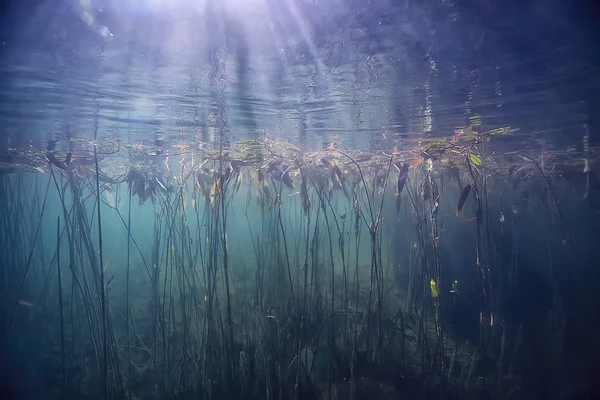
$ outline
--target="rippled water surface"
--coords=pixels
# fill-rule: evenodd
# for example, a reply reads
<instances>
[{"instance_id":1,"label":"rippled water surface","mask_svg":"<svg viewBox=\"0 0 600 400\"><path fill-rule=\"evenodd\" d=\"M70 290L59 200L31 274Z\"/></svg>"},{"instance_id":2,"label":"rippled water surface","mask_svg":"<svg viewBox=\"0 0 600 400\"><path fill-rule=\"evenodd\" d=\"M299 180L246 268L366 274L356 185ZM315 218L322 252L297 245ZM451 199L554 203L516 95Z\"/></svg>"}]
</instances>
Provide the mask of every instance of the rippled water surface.
<instances>
[{"instance_id":1,"label":"rippled water surface","mask_svg":"<svg viewBox=\"0 0 600 400\"><path fill-rule=\"evenodd\" d=\"M307 148L320 148L338 134L346 147L381 148L397 145L399 138L453 135L456 128L468 125L469 117L481 114L487 127L512 126L520 129L522 137L543 134L555 139L581 137L583 126L597 104L598 49L591 26L585 24L583 8L555 2L501 2L284 1L163 2L157 1L105 1L93 3L29 1L33 5L9 8L4 17L0 88L3 135L45 141L48 136L69 134L79 137L120 138L125 141L154 140L183 140L190 143L208 142L215 137L214 127L233 141L264 136L284 138Z\"/></svg>"}]
</instances>

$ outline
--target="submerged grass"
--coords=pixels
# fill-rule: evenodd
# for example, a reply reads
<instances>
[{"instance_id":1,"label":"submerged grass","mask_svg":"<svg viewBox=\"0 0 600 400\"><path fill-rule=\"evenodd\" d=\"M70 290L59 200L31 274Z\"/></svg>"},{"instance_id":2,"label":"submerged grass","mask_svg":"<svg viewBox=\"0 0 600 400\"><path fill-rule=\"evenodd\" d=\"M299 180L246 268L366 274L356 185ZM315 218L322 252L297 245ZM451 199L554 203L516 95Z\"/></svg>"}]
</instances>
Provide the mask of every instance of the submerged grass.
<instances>
[{"instance_id":1,"label":"submerged grass","mask_svg":"<svg viewBox=\"0 0 600 400\"><path fill-rule=\"evenodd\" d=\"M61 155L59 150L49 151L48 181L45 187L27 175L1 174L0 243L5 249L0 270L2 333L5 344L23 352L30 341L40 341L39 327L45 326L41 354L31 360L49 377L43 386L51 397L70 398L341 399L422 397L435 398L507 398L544 391L527 370L539 364L534 354L546 354L561 344L567 318L577 318L577 309L567 307L552 246L565 240L570 252L559 256L564 264L575 261L576 245L561 208L557 186L560 175L543 171L532 154L486 156L476 150L489 133L470 130L464 135L403 151L363 153L330 148L312 153L267 138L226 147L221 139L214 152L149 155L141 148L117 170L114 157L105 160L94 143L92 165L81 162L82 154ZM519 223L522 187L534 187L541 181L543 190L529 194L553 215L548 235L536 238L548 252L548 268L539 268L540 279L548 279L552 300L539 325L515 317L511 299L518 294L524 269L519 263L524 254L518 236L527 227ZM40 208L32 201L28 217L16 216L16 204L26 200L22 188L44 195ZM49 215L58 214L55 241L40 237ZM532 354L526 346L532 346L543 325L548 344ZM555 375L565 372L565 358L553 357L551 371ZM464 272L451 260L459 252L473 268ZM554 167L568 171L573 168L557 154ZM125 246L103 240L124 233ZM469 320L479 327L466 334L460 327ZM50 267L43 253L55 247ZM454 211L475 215L460 222ZM52 182L54 207L46 205ZM565 379L565 386L578 384L577 379Z\"/></svg>"}]
</instances>

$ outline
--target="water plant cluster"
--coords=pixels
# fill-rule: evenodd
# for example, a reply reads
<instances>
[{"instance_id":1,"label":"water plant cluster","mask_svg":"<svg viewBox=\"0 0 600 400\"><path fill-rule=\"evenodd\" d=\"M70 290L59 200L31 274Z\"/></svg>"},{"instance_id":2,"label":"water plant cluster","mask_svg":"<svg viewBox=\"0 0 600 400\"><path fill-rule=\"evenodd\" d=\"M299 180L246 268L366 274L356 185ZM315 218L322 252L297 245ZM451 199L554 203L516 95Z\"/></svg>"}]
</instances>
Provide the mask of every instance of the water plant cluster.
<instances>
[{"instance_id":1,"label":"water plant cluster","mask_svg":"<svg viewBox=\"0 0 600 400\"><path fill-rule=\"evenodd\" d=\"M320 151L305 151L292 144L267 137L225 145L221 139L212 144L174 143L124 143L115 139L80 140L57 135L43 144L2 149L0 180L0 327L7 361L26 356L29 374L34 366L44 378L37 384L47 397L122 399L185 398L228 399L494 398L513 399L542 394L558 399L567 390L587 390L584 377L600 354L598 348L589 347L576 368L566 360L579 357L570 340L593 344L591 329L574 332L573 324L587 325L593 318L579 308L587 298L586 270L574 267L581 261L581 240L569 222L566 198L595 199L597 161L588 146L577 152L542 151L534 142L511 152L493 144L514 133L509 127L486 130L477 120L446 138L406 140L393 149L368 152L343 148L335 141ZM541 229L532 236L527 218ZM543 254L533 258L533 247Z\"/></svg>"}]
</instances>

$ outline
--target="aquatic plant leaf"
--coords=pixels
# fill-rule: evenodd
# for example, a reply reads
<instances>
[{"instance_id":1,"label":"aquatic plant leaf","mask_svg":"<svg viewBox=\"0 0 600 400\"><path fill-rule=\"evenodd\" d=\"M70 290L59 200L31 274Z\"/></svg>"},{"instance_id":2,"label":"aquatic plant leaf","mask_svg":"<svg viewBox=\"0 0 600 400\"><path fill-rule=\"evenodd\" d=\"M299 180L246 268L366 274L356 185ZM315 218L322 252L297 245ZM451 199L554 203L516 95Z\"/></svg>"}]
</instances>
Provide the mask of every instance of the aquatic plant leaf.
<instances>
[{"instance_id":1,"label":"aquatic plant leaf","mask_svg":"<svg viewBox=\"0 0 600 400\"><path fill-rule=\"evenodd\" d=\"M427 158L427 160L425 160L425 170L429 172L432 171L433 165L433 160L431 158Z\"/></svg>"},{"instance_id":2,"label":"aquatic plant leaf","mask_svg":"<svg viewBox=\"0 0 600 400\"><path fill-rule=\"evenodd\" d=\"M449 292L456 294L458 293L458 280L454 280L453 284L452 285L451 291Z\"/></svg>"},{"instance_id":3,"label":"aquatic plant leaf","mask_svg":"<svg viewBox=\"0 0 600 400\"><path fill-rule=\"evenodd\" d=\"M238 142L238 145L243 146L263 146L263 143L257 140L253 139L250 140Z\"/></svg>"},{"instance_id":4,"label":"aquatic plant leaf","mask_svg":"<svg viewBox=\"0 0 600 400\"><path fill-rule=\"evenodd\" d=\"M46 157L49 162L59 168L65 170L67 169L67 165L63 162L59 160L58 159L55 155L54 153L49 151L48 153L47 151Z\"/></svg>"},{"instance_id":5,"label":"aquatic plant leaf","mask_svg":"<svg viewBox=\"0 0 600 400\"><path fill-rule=\"evenodd\" d=\"M436 219L439 205L439 193L435 198L433 208L431 215L431 217L432 221Z\"/></svg>"},{"instance_id":6,"label":"aquatic plant leaf","mask_svg":"<svg viewBox=\"0 0 600 400\"><path fill-rule=\"evenodd\" d=\"M24 300L20 300L17 302L21 305L29 307L32 307L33 305L32 303Z\"/></svg>"},{"instance_id":7,"label":"aquatic plant leaf","mask_svg":"<svg viewBox=\"0 0 600 400\"><path fill-rule=\"evenodd\" d=\"M343 173L340 168L336 165L332 168L334 168L335 175L337 176L340 182L340 186L344 177Z\"/></svg>"},{"instance_id":8,"label":"aquatic plant leaf","mask_svg":"<svg viewBox=\"0 0 600 400\"><path fill-rule=\"evenodd\" d=\"M474 115L469 118L471 127L475 127L483 125L482 124L482 116L480 115Z\"/></svg>"},{"instance_id":9,"label":"aquatic plant leaf","mask_svg":"<svg viewBox=\"0 0 600 400\"><path fill-rule=\"evenodd\" d=\"M462 129L461 131L463 137L469 139L469 138L473 138L480 135L478 133L472 130L468 129Z\"/></svg>"},{"instance_id":10,"label":"aquatic plant leaf","mask_svg":"<svg viewBox=\"0 0 600 400\"><path fill-rule=\"evenodd\" d=\"M470 161L475 165L477 166L481 166L483 165L482 161L480 157L474 154L470 153L469 156Z\"/></svg>"},{"instance_id":11,"label":"aquatic plant leaf","mask_svg":"<svg viewBox=\"0 0 600 400\"><path fill-rule=\"evenodd\" d=\"M458 217L471 190L471 184L467 184L464 188L459 199L456 210L456 216Z\"/></svg>"},{"instance_id":12,"label":"aquatic plant leaf","mask_svg":"<svg viewBox=\"0 0 600 400\"><path fill-rule=\"evenodd\" d=\"M409 164L409 168L411 168L411 169L416 167L423 163L425 159L421 156L422 157L419 157L410 161Z\"/></svg>"},{"instance_id":13,"label":"aquatic plant leaf","mask_svg":"<svg viewBox=\"0 0 600 400\"><path fill-rule=\"evenodd\" d=\"M437 284L433 278L430 281L430 286L432 298L434 298L434 299L439 297L439 293L438 291Z\"/></svg>"},{"instance_id":14,"label":"aquatic plant leaf","mask_svg":"<svg viewBox=\"0 0 600 400\"><path fill-rule=\"evenodd\" d=\"M112 281L113 281L115 277L114 273L108 280L106 284L106 289L108 290L109 287Z\"/></svg>"},{"instance_id":15,"label":"aquatic plant leaf","mask_svg":"<svg viewBox=\"0 0 600 400\"><path fill-rule=\"evenodd\" d=\"M338 176L335 172L332 171L330 178L330 188L334 189L338 189L342 187L342 184Z\"/></svg>"},{"instance_id":16,"label":"aquatic plant leaf","mask_svg":"<svg viewBox=\"0 0 600 400\"><path fill-rule=\"evenodd\" d=\"M223 175L223 182L228 182L231 176L232 168L228 165L227 165L224 170Z\"/></svg>"},{"instance_id":17,"label":"aquatic plant leaf","mask_svg":"<svg viewBox=\"0 0 600 400\"><path fill-rule=\"evenodd\" d=\"M408 173L409 165L408 163L404 163L404 164L401 169L398 177L397 186L397 192L399 195L402 191L405 185Z\"/></svg>"},{"instance_id":18,"label":"aquatic plant leaf","mask_svg":"<svg viewBox=\"0 0 600 400\"><path fill-rule=\"evenodd\" d=\"M294 189L293 182L287 171L282 174L282 180L285 185L289 188L293 190Z\"/></svg>"},{"instance_id":19,"label":"aquatic plant leaf","mask_svg":"<svg viewBox=\"0 0 600 400\"><path fill-rule=\"evenodd\" d=\"M302 208L306 216L310 213L310 205L311 205L308 193L308 189L307 187L306 180L303 174L301 176L301 186L300 191L302 203Z\"/></svg>"},{"instance_id":20,"label":"aquatic plant leaf","mask_svg":"<svg viewBox=\"0 0 600 400\"><path fill-rule=\"evenodd\" d=\"M421 188L421 192L422 196L425 201L429 200L431 191L431 183L429 175L423 182Z\"/></svg>"},{"instance_id":21,"label":"aquatic plant leaf","mask_svg":"<svg viewBox=\"0 0 600 400\"><path fill-rule=\"evenodd\" d=\"M292 145L288 145L288 146L284 148L287 150L293 152L299 155L300 154L302 154L302 151L298 148L297 147Z\"/></svg>"},{"instance_id":22,"label":"aquatic plant leaf","mask_svg":"<svg viewBox=\"0 0 600 400\"><path fill-rule=\"evenodd\" d=\"M481 136L493 136L504 135L509 134L513 132L518 131L518 129L514 129L509 127L500 127L502 128L498 128L487 131L481 134Z\"/></svg>"},{"instance_id":23,"label":"aquatic plant leaf","mask_svg":"<svg viewBox=\"0 0 600 400\"><path fill-rule=\"evenodd\" d=\"M447 142L452 138L450 137L431 137L427 138L414 138L408 139L408 141L413 142L424 144L430 143L435 144L447 144Z\"/></svg>"},{"instance_id":24,"label":"aquatic plant leaf","mask_svg":"<svg viewBox=\"0 0 600 400\"><path fill-rule=\"evenodd\" d=\"M267 171L265 172L269 173L280 168L278 167L283 163L279 160L275 160L277 161L270 162L268 165Z\"/></svg>"},{"instance_id":25,"label":"aquatic plant leaf","mask_svg":"<svg viewBox=\"0 0 600 400\"><path fill-rule=\"evenodd\" d=\"M329 157L323 157L322 159L321 157L321 161L327 168L331 169L333 168L333 164L331 162Z\"/></svg>"},{"instance_id":26,"label":"aquatic plant leaf","mask_svg":"<svg viewBox=\"0 0 600 400\"><path fill-rule=\"evenodd\" d=\"M108 259L105 263L104 267L102 271L103 274L105 274L110 263L110 259Z\"/></svg>"},{"instance_id":27,"label":"aquatic plant leaf","mask_svg":"<svg viewBox=\"0 0 600 400\"><path fill-rule=\"evenodd\" d=\"M472 222L476 219L478 218L476 217L470 217L472 218L468 218L462 221L461 222L462 225L464 225L468 224Z\"/></svg>"},{"instance_id":28,"label":"aquatic plant leaf","mask_svg":"<svg viewBox=\"0 0 600 400\"><path fill-rule=\"evenodd\" d=\"M41 307L37 305L27 301L23 300L18 300L18 304L23 306L37 308L37 309L41 309Z\"/></svg>"}]
</instances>

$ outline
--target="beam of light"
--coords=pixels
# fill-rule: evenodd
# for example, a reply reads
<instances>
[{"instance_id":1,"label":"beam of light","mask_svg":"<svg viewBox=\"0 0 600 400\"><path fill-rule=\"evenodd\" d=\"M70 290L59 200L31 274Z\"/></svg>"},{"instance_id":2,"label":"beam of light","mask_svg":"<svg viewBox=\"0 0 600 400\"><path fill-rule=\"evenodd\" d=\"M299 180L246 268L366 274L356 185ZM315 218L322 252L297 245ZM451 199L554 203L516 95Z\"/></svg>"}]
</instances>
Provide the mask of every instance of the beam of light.
<instances>
[{"instance_id":1,"label":"beam of light","mask_svg":"<svg viewBox=\"0 0 600 400\"><path fill-rule=\"evenodd\" d=\"M121 3L122 6L135 9L156 12L167 12L173 9L195 9L200 10L204 8L209 1L213 2L215 6L223 6L232 10L243 12L252 11L264 7L267 0L112 0L112 1ZM90 1L88 0L79 0L82 1Z\"/></svg>"},{"instance_id":2,"label":"beam of light","mask_svg":"<svg viewBox=\"0 0 600 400\"><path fill-rule=\"evenodd\" d=\"M302 37L308 47L314 61L318 74L322 74L323 70L323 64L318 54L318 52L309 34L308 29L305 23L301 17L299 12L293 0L287 0L284 2L288 5L291 15L296 23Z\"/></svg>"},{"instance_id":3,"label":"beam of light","mask_svg":"<svg viewBox=\"0 0 600 400\"><path fill-rule=\"evenodd\" d=\"M79 6L78 15L89 27L100 35L106 38L109 38L113 36L108 27L96 21L96 15L95 11L92 6L91 0L79 0Z\"/></svg>"}]
</instances>

